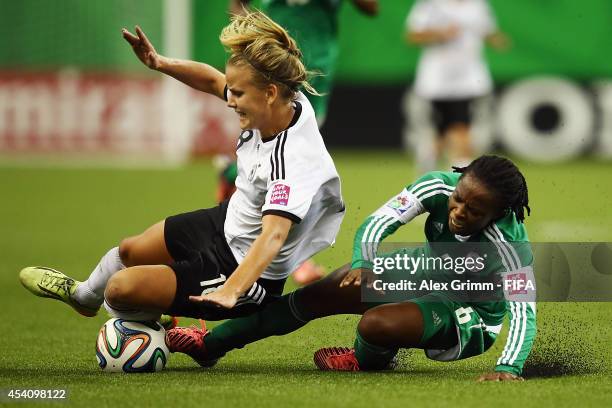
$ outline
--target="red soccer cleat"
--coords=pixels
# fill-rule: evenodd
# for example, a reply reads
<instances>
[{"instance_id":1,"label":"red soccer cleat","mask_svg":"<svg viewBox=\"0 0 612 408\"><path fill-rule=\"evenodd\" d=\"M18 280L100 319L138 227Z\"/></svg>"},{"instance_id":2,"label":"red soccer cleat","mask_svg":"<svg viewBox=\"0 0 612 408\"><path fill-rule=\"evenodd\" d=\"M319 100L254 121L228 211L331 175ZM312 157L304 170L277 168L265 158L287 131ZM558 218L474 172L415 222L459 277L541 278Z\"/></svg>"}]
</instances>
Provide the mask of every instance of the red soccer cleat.
<instances>
[{"instance_id":1,"label":"red soccer cleat","mask_svg":"<svg viewBox=\"0 0 612 408\"><path fill-rule=\"evenodd\" d=\"M166 331L166 342L170 352L180 352L188 355L202 367L212 367L218 362L218 358L212 359L208 357L204 343L204 337L210 333L202 323L202 328L192 327L177 327L170 330Z\"/></svg>"},{"instance_id":2,"label":"red soccer cleat","mask_svg":"<svg viewBox=\"0 0 612 408\"><path fill-rule=\"evenodd\" d=\"M313 358L316 365L320 370L343 371L360 371L359 364L356 358L354 349L343 347L333 347L329 348L322 348L315 352Z\"/></svg>"}]
</instances>

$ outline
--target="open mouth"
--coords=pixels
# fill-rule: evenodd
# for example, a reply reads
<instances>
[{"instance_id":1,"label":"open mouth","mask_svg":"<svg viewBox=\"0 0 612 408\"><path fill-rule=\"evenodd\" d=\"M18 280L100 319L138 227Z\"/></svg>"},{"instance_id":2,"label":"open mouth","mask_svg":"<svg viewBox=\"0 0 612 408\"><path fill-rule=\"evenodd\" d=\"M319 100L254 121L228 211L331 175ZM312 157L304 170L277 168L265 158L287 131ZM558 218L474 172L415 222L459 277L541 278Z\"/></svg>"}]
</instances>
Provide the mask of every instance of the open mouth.
<instances>
[{"instance_id":1,"label":"open mouth","mask_svg":"<svg viewBox=\"0 0 612 408\"><path fill-rule=\"evenodd\" d=\"M464 224L456 222L451 216L450 218L450 222L453 227L455 227L455 229L460 230L464 228Z\"/></svg>"}]
</instances>

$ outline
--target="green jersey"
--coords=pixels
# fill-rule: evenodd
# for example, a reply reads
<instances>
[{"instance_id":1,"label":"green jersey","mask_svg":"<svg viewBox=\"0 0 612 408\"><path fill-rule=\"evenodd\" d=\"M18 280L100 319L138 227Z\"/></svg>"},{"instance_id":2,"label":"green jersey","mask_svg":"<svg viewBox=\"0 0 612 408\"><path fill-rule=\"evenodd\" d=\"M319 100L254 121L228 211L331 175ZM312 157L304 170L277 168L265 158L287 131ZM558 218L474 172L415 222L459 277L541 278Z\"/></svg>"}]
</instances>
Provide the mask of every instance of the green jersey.
<instances>
[{"instance_id":1,"label":"green jersey","mask_svg":"<svg viewBox=\"0 0 612 408\"><path fill-rule=\"evenodd\" d=\"M315 111L317 119L321 124L327 111L328 97L331 89L334 73L334 69L338 54L338 15L340 8L341 0L262 0L262 10L276 22L288 30L290 35L297 41L299 47L303 54L303 59L307 69L322 74L313 77L310 82L322 96L307 95Z\"/></svg>"},{"instance_id":2,"label":"green jersey","mask_svg":"<svg viewBox=\"0 0 612 408\"><path fill-rule=\"evenodd\" d=\"M524 225L518 222L512 212L488 226L482 231L467 237L456 235L450 231L448 224L448 200L459 180L461 174L448 172L431 172L424 175L391 199L365 220L359 228L355 236L353 251L352 268L372 268L381 242L415 217L427 212L428 216L425 225L425 233L428 244L421 250L426 252L437 243L458 243L457 248L466 247L471 243L477 244L492 249L485 254L487 260L482 269L478 271L478 275L499 274L532 273L531 267L533 259ZM510 329L506 345L501 356L497 362L496 371L506 371L519 375L532 346L536 330L536 308L534 302L498 301L466 302L472 308L477 311L487 329L496 335L500 331L504 316L509 312L510 320Z\"/></svg>"}]
</instances>

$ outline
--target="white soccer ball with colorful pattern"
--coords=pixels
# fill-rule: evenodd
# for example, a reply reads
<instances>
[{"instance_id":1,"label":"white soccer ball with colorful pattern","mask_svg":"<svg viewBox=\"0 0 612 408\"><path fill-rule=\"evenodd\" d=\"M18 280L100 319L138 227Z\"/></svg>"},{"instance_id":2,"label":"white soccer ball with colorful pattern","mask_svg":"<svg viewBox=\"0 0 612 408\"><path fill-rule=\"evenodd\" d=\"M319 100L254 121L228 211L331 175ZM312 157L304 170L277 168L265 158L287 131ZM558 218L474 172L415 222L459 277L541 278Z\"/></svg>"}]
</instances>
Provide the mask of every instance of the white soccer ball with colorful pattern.
<instances>
[{"instance_id":1,"label":"white soccer ball with colorful pattern","mask_svg":"<svg viewBox=\"0 0 612 408\"><path fill-rule=\"evenodd\" d=\"M96 346L96 354L100 368L108 372L123 372L130 373L153 372L161 371L165 366L170 354L165 341L165 329L157 322L142 322L113 318L103 325L98 335Z\"/></svg>"}]
</instances>

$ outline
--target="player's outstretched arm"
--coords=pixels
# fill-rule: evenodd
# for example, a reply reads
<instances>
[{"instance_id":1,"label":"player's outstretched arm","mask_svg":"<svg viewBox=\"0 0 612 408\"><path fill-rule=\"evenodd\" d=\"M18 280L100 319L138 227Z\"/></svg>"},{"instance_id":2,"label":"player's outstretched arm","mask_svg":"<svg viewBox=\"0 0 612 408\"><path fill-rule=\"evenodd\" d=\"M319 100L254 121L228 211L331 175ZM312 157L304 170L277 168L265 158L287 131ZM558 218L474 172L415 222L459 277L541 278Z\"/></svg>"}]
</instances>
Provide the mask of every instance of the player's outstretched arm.
<instances>
[{"instance_id":1,"label":"player's outstretched arm","mask_svg":"<svg viewBox=\"0 0 612 408\"><path fill-rule=\"evenodd\" d=\"M244 258L238 267L227 280L225 284L218 290L209 294L202 296L191 296L190 300L194 302L203 302L230 309L235 305L239 297L247 291L253 285L276 256L285 242L292 224L292 221L285 217L274 215L265 215L262 220L262 232L255 240Z\"/></svg>"},{"instance_id":2,"label":"player's outstretched arm","mask_svg":"<svg viewBox=\"0 0 612 408\"><path fill-rule=\"evenodd\" d=\"M215 95L220 98L225 99L223 94L226 83L225 75L210 65L193 61L169 58L158 54L154 47L140 27L136 25L134 34L124 28L122 30L122 36L131 46L135 54L142 63L148 67L171 76L197 90Z\"/></svg>"},{"instance_id":3,"label":"player's outstretched arm","mask_svg":"<svg viewBox=\"0 0 612 408\"><path fill-rule=\"evenodd\" d=\"M443 29L431 29L416 31L406 31L406 40L409 44L416 45L428 45L448 42L456 38L459 33L459 29L454 26L450 26Z\"/></svg>"},{"instance_id":4,"label":"player's outstretched arm","mask_svg":"<svg viewBox=\"0 0 612 408\"><path fill-rule=\"evenodd\" d=\"M484 374L478 378L478 381L508 381L523 380L521 374L526 360L532 348L536 333L536 307L534 302L518 302L510 301L506 304L510 315L510 327L506 344L500 357L497 362L494 372Z\"/></svg>"}]
</instances>

